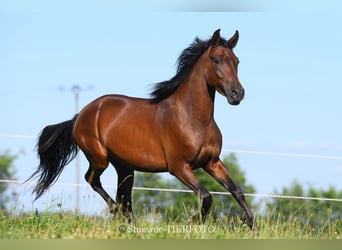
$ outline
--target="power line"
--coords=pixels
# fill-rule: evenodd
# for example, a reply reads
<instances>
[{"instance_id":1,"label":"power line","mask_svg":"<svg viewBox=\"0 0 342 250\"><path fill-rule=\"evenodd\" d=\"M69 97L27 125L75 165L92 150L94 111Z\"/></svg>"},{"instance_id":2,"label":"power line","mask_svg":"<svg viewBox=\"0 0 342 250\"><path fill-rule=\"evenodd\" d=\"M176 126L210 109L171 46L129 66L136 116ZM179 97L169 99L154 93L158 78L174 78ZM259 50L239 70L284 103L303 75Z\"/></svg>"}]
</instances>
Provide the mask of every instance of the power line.
<instances>
[{"instance_id":1,"label":"power line","mask_svg":"<svg viewBox=\"0 0 342 250\"><path fill-rule=\"evenodd\" d=\"M287 157L306 158L324 159L335 160L342 160L342 157L338 156L325 155L307 154L287 153L282 152L278 152L258 151L240 150L238 149L224 149L221 151L226 152L233 152L237 153L254 154L261 155L278 156Z\"/></svg>"},{"instance_id":2,"label":"power line","mask_svg":"<svg viewBox=\"0 0 342 250\"><path fill-rule=\"evenodd\" d=\"M1 134L0 133L0 137L14 138L23 139L34 139L38 138L36 136L26 135L9 134L3 134L5 133Z\"/></svg>"}]
</instances>

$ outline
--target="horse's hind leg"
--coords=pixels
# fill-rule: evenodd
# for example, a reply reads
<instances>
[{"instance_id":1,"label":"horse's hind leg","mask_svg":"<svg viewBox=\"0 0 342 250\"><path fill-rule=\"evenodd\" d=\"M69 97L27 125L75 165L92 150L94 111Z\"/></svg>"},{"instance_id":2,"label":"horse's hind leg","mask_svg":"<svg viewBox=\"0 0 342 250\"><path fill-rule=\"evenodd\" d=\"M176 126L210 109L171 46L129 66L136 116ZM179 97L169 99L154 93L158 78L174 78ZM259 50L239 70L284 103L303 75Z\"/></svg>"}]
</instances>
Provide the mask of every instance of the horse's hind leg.
<instances>
[{"instance_id":1,"label":"horse's hind leg","mask_svg":"<svg viewBox=\"0 0 342 250\"><path fill-rule=\"evenodd\" d=\"M118 205L111 197L103 188L100 179L101 175L108 166L109 164L107 153L107 151L103 145L99 141L94 139L91 135L92 131L91 130L87 131L81 130L84 128L80 127L77 131L77 122L74 129L75 130L74 135L76 142L80 148L84 153L89 163L89 168L85 175L85 180L90 184L94 191L98 193L105 201L109 207L110 212L115 213L118 209ZM90 126L86 128L92 128Z\"/></svg>"},{"instance_id":2,"label":"horse's hind leg","mask_svg":"<svg viewBox=\"0 0 342 250\"><path fill-rule=\"evenodd\" d=\"M220 160L212 164L209 164L205 169L206 173L207 172L217 181L224 187L229 191L239 204L241 208L242 208L247 221L247 225L252 229L254 220L253 215L248 206L243 193L239 186L236 185L233 181L229 175L227 170L223 162Z\"/></svg>"},{"instance_id":3,"label":"horse's hind leg","mask_svg":"<svg viewBox=\"0 0 342 250\"><path fill-rule=\"evenodd\" d=\"M90 166L88 170L85 175L85 177L86 181L90 184L94 191L96 191L106 202L108 206L111 213L116 213L118 209L118 205L103 188L101 183L100 181L100 177L103 172L106 168L97 168L90 164Z\"/></svg>"},{"instance_id":4,"label":"horse's hind leg","mask_svg":"<svg viewBox=\"0 0 342 250\"><path fill-rule=\"evenodd\" d=\"M135 221L132 208L132 191L134 179L134 170L126 168L123 166L117 164L113 165L115 166L118 176L117 191L116 200L122 207L123 214L127 217L130 223L134 223Z\"/></svg>"}]
</instances>

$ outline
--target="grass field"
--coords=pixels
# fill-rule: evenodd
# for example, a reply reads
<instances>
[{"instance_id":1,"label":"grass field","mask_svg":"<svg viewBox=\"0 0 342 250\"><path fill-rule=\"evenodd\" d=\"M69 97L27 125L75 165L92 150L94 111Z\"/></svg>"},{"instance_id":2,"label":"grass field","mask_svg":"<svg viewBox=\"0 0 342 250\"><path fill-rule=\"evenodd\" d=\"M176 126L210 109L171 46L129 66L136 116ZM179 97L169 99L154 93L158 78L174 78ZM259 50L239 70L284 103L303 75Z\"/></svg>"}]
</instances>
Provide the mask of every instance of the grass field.
<instances>
[{"instance_id":1,"label":"grass field","mask_svg":"<svg viewBox=\"0 0 342 250\"><path fill-rule=\"evenodd\" d=\"M209 217L205 224L189 224L185 218L177 218L171 221L163 221L152 223L150 215L144 214L138 214L136 224L128 224L121 218L117 218L113 219L111 215L104 214L103 216L93 217L70 212L52 212L46 211L42 213L24 213L17 215L2 213L0 215L0 238L3 239L342 239L341 232L341 221L337 220L333 221L322 221L316 225L312 226L310 214L304 222L295 218L286 220L280 215L270 211L264 216L257 216L255 222L255 229L252 231L242 223L238 217L215 219Z\"/></svg>"}]
</instances>

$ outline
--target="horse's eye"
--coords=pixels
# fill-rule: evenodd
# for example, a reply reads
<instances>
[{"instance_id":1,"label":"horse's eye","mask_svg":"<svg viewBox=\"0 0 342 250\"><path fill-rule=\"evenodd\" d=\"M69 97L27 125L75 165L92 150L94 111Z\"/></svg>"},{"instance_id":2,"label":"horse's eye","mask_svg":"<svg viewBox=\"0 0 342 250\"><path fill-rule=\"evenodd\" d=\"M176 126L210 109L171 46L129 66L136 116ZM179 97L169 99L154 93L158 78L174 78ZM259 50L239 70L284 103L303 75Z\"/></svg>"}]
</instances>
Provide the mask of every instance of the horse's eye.
<instances>
[{"instance_id":1,"label":"horse's eye","mask_svg":"<svg viewBox=\"0 0 342 250\"><path fill-rule=\"evenodd\" d=\"M213 60L215 64L220 64L221 62L221 61L218 57L214 57Z\"/></svg>"}]
</instances>

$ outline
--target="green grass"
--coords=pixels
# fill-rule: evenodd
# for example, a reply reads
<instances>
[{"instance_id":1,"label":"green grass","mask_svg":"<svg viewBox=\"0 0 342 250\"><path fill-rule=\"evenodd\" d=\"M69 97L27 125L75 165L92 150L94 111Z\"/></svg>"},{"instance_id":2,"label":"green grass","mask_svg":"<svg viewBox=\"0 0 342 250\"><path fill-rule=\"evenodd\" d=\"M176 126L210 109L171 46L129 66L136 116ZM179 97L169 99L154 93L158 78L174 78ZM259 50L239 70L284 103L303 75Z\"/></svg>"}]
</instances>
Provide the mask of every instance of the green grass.
<instances>
[{"instance_id":1,"label":"green grass","mask_svg":"<svg viewBox=\"0 0 342 250\"><path fill-rule=\"evenodd\" d=\"M151 215L144 212L137 215L137 222L134 224L127 224L123 218L118 216L113 219L111 215L105 214L102 216L95 217L69 212L52 212L46 211L42 213L24 213L17 215L0 213L0 238L5 239L342 239L341 232L341 221L338 220L332 221L324 219L320 221L313 223L314 216L310 215L306 215L306 221L301 221L296 217L286 219L280 214L270 211L265 216L257 216L255 222L255 228L252 232L237 216L233 217L225 217L214 220L211 215L205 224L189 224L185 218L184 214L180 216L177 212L171 210L167 216L170 219L164 219L159 222L151 222ZM158 217L159 213L152 213L152 216Z\"/></svg>"}]
</instances>

